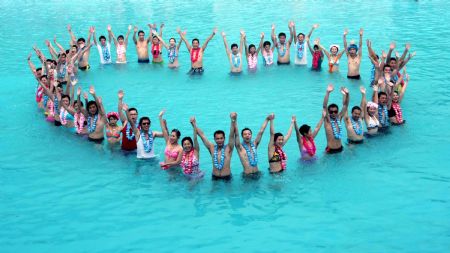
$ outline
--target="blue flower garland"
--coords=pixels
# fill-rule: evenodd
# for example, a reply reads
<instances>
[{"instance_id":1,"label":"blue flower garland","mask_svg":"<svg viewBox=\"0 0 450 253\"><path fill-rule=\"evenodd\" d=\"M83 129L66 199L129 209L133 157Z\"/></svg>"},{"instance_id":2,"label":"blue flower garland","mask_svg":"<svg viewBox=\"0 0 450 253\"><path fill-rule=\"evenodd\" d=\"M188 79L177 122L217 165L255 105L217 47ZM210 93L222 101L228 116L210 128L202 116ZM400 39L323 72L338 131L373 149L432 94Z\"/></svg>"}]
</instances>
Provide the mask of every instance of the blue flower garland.
<instances>
[{"instance_id":1,"label":"blue flower garland","mask_svg":"<svg viewBox=\"0 0 450 253\"><path fill-rule=\"evenodd\" d=\"M214 167L218 169L218 170L222 170L224 165L225 155L225 148L222 148L221 156L221 160L219 164L218 159L218 147L216 144L214 147L214 156L213 154Z\"/></svg>"},{"instance_id":2,"label":"blue flower garland","mask_svg":"<svg viewBox=\"0 0 450 253\"><path fill-rule=\"evenodd\" d=\"M250 149L247 144L243 143L242 144L242 145L245 149L248 157L249 163L252 167L256 167L258 162L257 152L256 149L255 145L251 142L250 143L254 156L253 155L253 159L250 150Z\"/></svg>"}]
</instances>

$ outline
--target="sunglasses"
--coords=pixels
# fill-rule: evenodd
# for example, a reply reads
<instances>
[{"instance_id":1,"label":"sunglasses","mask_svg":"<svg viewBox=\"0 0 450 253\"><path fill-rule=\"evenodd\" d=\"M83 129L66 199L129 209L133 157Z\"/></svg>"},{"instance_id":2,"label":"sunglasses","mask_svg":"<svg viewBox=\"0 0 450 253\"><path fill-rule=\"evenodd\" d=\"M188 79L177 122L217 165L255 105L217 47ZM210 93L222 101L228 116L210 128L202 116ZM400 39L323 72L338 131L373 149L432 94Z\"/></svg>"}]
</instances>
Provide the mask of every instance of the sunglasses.
<instances>
[{"instance_id":1,"label":"sunglasses","mask_svg":"<svg viewBox=\"0 0 450 253\"><path fill-rule=\"evenodd\" d=\"M339 112L336 110L330 110L329 113L332 114L336 114Z\"/></svg>"},{"instance_id":2,"label":"sunglasses","mask_svg":"<svg viewBox=\"0 0 450 253\"><path fill-rule=\"evenodd\" d=\"M150 125L150 123L148 122L143 122L142 124L143 126Z\"/></svg>"}]
</instances>

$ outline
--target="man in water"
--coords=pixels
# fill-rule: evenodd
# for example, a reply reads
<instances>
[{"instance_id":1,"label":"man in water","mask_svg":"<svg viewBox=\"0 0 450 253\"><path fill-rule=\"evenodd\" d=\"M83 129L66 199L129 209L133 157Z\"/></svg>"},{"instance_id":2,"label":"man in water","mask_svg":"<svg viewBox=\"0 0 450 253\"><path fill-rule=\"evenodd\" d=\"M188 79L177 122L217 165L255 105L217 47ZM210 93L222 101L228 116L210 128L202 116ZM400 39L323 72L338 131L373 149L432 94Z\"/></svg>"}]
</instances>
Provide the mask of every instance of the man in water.
<instances>
[{"instance_id":1,"label":"man in water","mask_svg":"<svg viewBox=\"0 0 450 253\"><path fill-rule=\"evenodd\" d=\"M242 71L242 62L243 64L242 57L242 51L244 40L245 33L242 30L241 33L240 45L238 48L238 45L234 43L231 46L231 52L228 48L228 45L225 32L222 32L222 35L225 48L228 60L229 60L230 66L230 72L233 74L240 74Z\"/></svg>"},{"instance_id":2,"label":"man in water","mask_svg":"<svg viewBox=\"0 0 450 253\"><path fill-rule=\"evenodd\" d=\"M349 144L359 144L363 143L364 139L363 128L363 117L364 113L361 108L365 108L365 95L366 89L361 85L360 89L362 96L360 106L354 106L351 111L351 117L348 116L348 112L344 110L344 122L346 127L347 133L347 139ZM347 101L351 100L348 93L347 97Z\"/></svg>"},{"instance_id":3,"label":"man in water","mask_svg":"<svg viewBox=\"0 0 450 253\"><path fill-rule=\"evenodd\" d=\"M273 114L269 114L266 118L261 127L254 141L252 139L252 131L248 128L242 129L241 134L243 141L241 144L238 129L236 121L235 125L235 144L239 157L244 169L244 176L248 176L255 179L259 178L260 174L258 170L258 161L257 148L261 140L262 136L269 121L274 118Z\"/></svg>"},{"instance_id":4,"label":"man in water","mask_svg":"<svg viewBox=\"0 0 450 253\"><path fill-rule=\"evenodd\" d=\"M359 42L359 47L356 45L354 41L350 41L350 46L348 46L346 37L348 33L348 29L345 29L343 37L344 42L344 46L345 52L347 56L348 62L348 69L347 78L350 79L360 79L360 67L362 55L362 45L363 29L361 28L359 33L360 37Z\"/></svg>"},{"instance_id":5,"label":"man in water","mask_svg":"<svg viewBox=\"0 0 450 253\"><path fill-rule=\"evenodd\" d=\"M94 27L90 27L88 36L87 43L83 37L77 39L71 29L71 25L68 25L68 31L71 37L71 44L75 44L78 46L78 50L80 53L77 60L78 62L78 69L85 71L89 69L90 67L89 63L90 49L90 42L92 34L94 30Z\"/></svg>"},{"instance_id":6,"label":"man in water","mask_svg":"<svg viewBox=\"0 0 450 253\"><path fill-rule=\"evenodd\" d=\"M151 25L149 25L150 29L150 34L148 38L145 38L145 33L141 29L138 33L138 27L136 26L134 27L133 40L136 46L137 53L138 57L138 63L149 63L148 46L148 45L152 38L152 34ZM136 32L138 35L139 39L136 39Z\"/></svg>"},{"instance_id":7,"label":"man in water","mask_svg":"<svg viewBox=\"0 0 450 253\"><path fill-rule=\"evenodd\" d=\"M118 110L120 119L122 123L123 126L126 121L126 125L123 127L122 132L122 136L121 149L125 151L132 151L136 150L137 146L135 135L133 131L133 129L132 124L136 126L138 117L138 112L136 108L129 108L127 109L129 117L130 117L130 121L127 121L127 118L123 111L123 100L124 94L122 90L119 90L118 95Z\"/></svg>"},{"instance_id":8,"label":"man in water","mask_svg":"<svg viewBox=\"0 0 450 253\"><path fill-rule=\"evenodd\" d=\"M236 120L237 114L233 112L230 114L231 122L229 138L228 144L224 145L225 143L225 134L223 130L218 130L214 132L214 137L215 145L210 142L207 138L204 133L201 129L197 127L195 117L192 123L197 133L200 137L205 146L208 150L211 156L213 164L212 177L213 180L223 180L227 181L231 179L232 176L231 173L230 163L234 147L235 124Z\"/></svg>"},{"instance_id":9,"label":"man in water","mask_svg":"<svg viewBox=\"0 0 450 253\"><path fill-rule=\"evenodd\" d=\"M343 107L340 113L337 104L332 104L328 105L329 95L334 89L333 85L329 84L327 88L326 94L323 103L323 107L326 111L324 126L326 134L327 143L326 152L329 154L338 153L343 151L343 147L341 141L342 135L342 131L341 120L348 106L348 92L347 88L343 87L341 88L341 92L343 95Z\"/></svg>"},{"instance_id":10,"label":"man in water","mask_svg":"<svg viewBox=\"0 0 450 253\"><path fill-rule=\"evenodd\" d=\"M197 74L201 74L204 72L203 65L203 55L206 48L209 42L214 36L216 34L217 30L218 29L214 28L212 33L206 40L204 44L200 47L199 39L195 38L192 41L192 45L187 41L184 35L179 28L177 28L177 32L181 35L180 36L185 43L188 50L190 54L191 62L191 70L187 73L192 75Z\"/></svg>"},{"instance_id":11,"label":"man in water","mask_svg":"<svg viewBox=\"0 0 450 253\"><path fill-rule=\"evenodd\" d=\"M291 20L288 25L288 26L290 33L290 37L288 41L286 41L286 34L282 32L278 34L278 42L275 36L275 26L273 23L272 28L272 40L273 40L278 52L278 56L277 63L279 65L286 65L290 64L290 48L293 38L293 28L294 24Z\"/></svg>"}]
</instances>

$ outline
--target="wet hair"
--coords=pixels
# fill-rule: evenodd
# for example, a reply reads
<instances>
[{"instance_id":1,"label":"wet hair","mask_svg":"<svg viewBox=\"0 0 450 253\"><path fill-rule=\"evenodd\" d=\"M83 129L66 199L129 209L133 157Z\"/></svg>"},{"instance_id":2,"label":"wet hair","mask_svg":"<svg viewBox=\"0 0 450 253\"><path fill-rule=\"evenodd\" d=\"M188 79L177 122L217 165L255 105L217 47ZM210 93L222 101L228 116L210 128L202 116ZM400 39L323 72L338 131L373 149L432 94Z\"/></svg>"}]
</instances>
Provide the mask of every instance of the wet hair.
<instances>
[{"instance_id":1,"label":"wet hair","mask_svg":"<svg viewBox=\"0 0 450 253\"><path fill-rule=\"evenodd\" d=\"M351 111L352 113L356 110L362 111L360 110L362 109L358 106L354 106Z\"/></svg>"},{"instance_id":2,"label":"wet hair","mask_svg":"<svg viewBox=\"0 0 450 253\"><path fill-rule=\"evenodd\" d=\"M48 79L47 75L42 75L40 78L41 81L43 78L47 78Z\"/></svg>"},{"instance_id":3,"label":"wet hair","mask_svg":"<svg viewBox=\"0 0 450 253\"><path fill-rule=\"evenodd\" d=\"M52 63L54 61L51 59L46 59L46 63Z\"/></svg>"},{"instance_id":4,"label":"wet hair","mask_svg":"<svg viewBox=\"0 0 450 253\"><path fill-rule=\"evenodd\" d=\"M137 109L133 107L131 108L130 109L129 107L128 112L135 111L137 112L135 113L138 113Z\"/></svg>"},{"instance_id":5,"label":"wet hair","mask_svg":"<svg viewBox=\"0 0 450 253\"><path fill-rule=\"evenodd\" d=\"M301 35L305 36L305 34L303 33L298 33L297 37Z\"/></svg>"},{"instance_id":6,"label":"wet hair","mask_svg":"<svg viewBox=\"0 0 450 253\"><path fill-rule=\"evenodd\" d=\"M200 43L199 40L200 39L195 38L192 40L192 44L195 40L196 41L199 43Z\"/></svg>"},{"instance_id":7,"label":"wet hair","mask_svg":"<svg viewBox=\"0 0 450 253\"><path fill-rule=\"evenodd\" d=\"M286 34L282 32L278 34L279 39L281 36L287 37L286 36Z\"/></svg>"},{"instance_id":8,"label":"wet hair","mask_svg":"<svg viewBox=\"0 0 450 253\"><path fill-rule=\"evenodd\" d=\"M265 47L267 45L271 46L271 42L270 41L266 41L263 43L263 47Z\"/></svg>"},{"instance_id":9,"label":"wet hair","mask_svg":"<svg viewBox=\"0 0 450 253\"><path fill-rule=\"evenodd\" d=\"M385 68L390 68L392 72L392 69L390 65L384 65L383 70L384 72Z\"/></svg>"},{"instance_id":10,"label":"wet hair","mask_svg":"<svg viewBox=\"0 0 450 253\"><path fill-rule=\"evenodd\" d=\"M157 38L159 41L159 38L155 35L153 35L152 38L153 39Z\"/></svg>"},{"instance_id":11,"label":"wet hair","mask_svg":"<svg viewBox=\"0 0 450 253\"><path fill-rule=\"evenodd\" d=\"M275 133L274 136L274 141L275 143L278 138L279 137L284 135L281 133Z\"/></svg>"},{"instance_id":12,"label":"wet hair","mask_svg":"<svg viewBox=\"0 0 450 253\"><path fill-rule=\"evenodd\" d=\"M305 124L303 124L299 129L300 134L303 136L304 136L310 131L311 127L309 125Z\"/></svg>"},{"instance_id":13,"label":"wet hair","mask_svg":"<svg viewBox=\"0 0 450 253\"><path fill-rule=\"evenodd\" d=\"M40 67L35 69L37 70L35 71L41 71L43 69Z\"/></svg>"},{"instance_id":14,"label":"wet hair","mask_svg":"<svg viewBox=\"0 0 450 253\"><path fill-rule=\"evenodd\" d=\"M256 50L256 46L254 44L250 44L248 48L249 52L251 48L255 48Z\"/></svg>"},{"instance_id":15,"label":"wet hair","mask_svg":"<svg viewBox=\"0 0 450 253\"><path fill-rule=\"evenodd\" d=\"M78 42L76 43L81 42L85 43L85 39L84 38L80 38L76 41Z\"/></svg>"},{"instance_id":16,"label":"wet hair","mask_svg":"<svg viewBox=\"0 0 450 253\"><path fill-rule=\"evenodd\" d=\"M66 53L61 53L59 56L59 57L66 56L64 57L68 56L65 54L68 53L68 50L66 50Z\"/></svg>"},{"instance_id":17,"label":"wet hair","mask_svg":"<svg viewBox=\"0 0 450 253\"><path fill-rule=\"evenodd\" d=\"M75 44L71 46L78 50L78 46Z\"/></svg>"},{"instance_id":18,"label":"wet hair","mask_svg":"<svg viewBox=\"0 0 450 253\"><path fill-rule=\"evenodd\" d=\"M385 95L387 98L387 93L386 93L382 91L378 93L378 98L379 98L383 95Z\"/></svg>"},{"instance_id":19,"label":"wet hair","mask_svg":"<svg viewBox=\"0 0 450 253\"><path fill-rule=\"evenodd\" d=\"M379 59L379 55L377 54L375 55L377 59Z\"/></svg>"},{"instance_id":20,"label":"wet hair","mask_svg":"<svg viewBox=\"0 0 450 253\"><path fill-rule=\"evenodd\" d=\"M119 35L117 38L117 40L124 39L124 36L123 35Z\"/></svg>"},{"instance_id":21,"label":"wet hair","mask_svg":"<svg viewBox=\"0 0 450 253\"><path fill-rule=\"evenodd\" d=\"M235 46L237 49L238 45L236 43L232 43L234 44L231 44L231 48L232 50Z\"/></svg>"},{"instance_id":22,"label":"wet hair","mask_svg":"<svg viewBox=\"0 0 450 253\"><path fill-rule=\"evenodd\" d=\"M68 98L69 102L69 104L71 100L69 95L64 94L64 95L61 96L61 100L65 99L63 98Z\"/></svg>"},{"instance_id":23,"label":"wet hair","mask_svg":"<svg viewBox=\"0 0 450 253\"><path fill-rule=\"evenodd\" d=\"M89 110L89 108L91 105L95 105L97 109L96 114L98 113L98 106L96 102L91 100L91 101L88 102L86 106L86 109Z\"/></svg>"},{"instance_id":24,"label":"wet hair","mask_svg":"<svg viewBox=\"0 0 450 253\"><path fill-rule=\"evenodd\" d=\"M75 100L75 103L79 103L81 107L84 106L83 102L81 101Z\"/></svg>"},{"instance_id":25,"label":"wet hair","mask_svg":"<svg viewBox=\"0 0 450 253\"><path fill-rule=\"evenodd\" d=\"M99 37L99 40L105 39L106 41L106 37L102 35Z\"/></svg>"},{"instance_id":26,"label":"wet hair","mask_svg":"<svg viewBox=\"0 0 450 253\"><path fill-rule=\"evenodd\" d=\"M138 33L138 37L142 32L143 36L145 34L144 31L140 30Z\"/></svg>"},{"instance_id":27,"label":"wet hair","mask_svg":"<svg viewBox=\"0 0 450 253\"><path fill-rule=\"evenodd\" d=\"M331 108L335 108L339 110L339 109L338 105L337 105L333 103L334 104L330 104L328 107L328 112Z\"/></svg>"},{"instance_id":28,"label":"wet hair","mask_svg":"<svg viewBox=\"0 0 450 253\"><path fill-rule=\"evenodd\" d=\"M393 61L397 62L397 59L395 57L391 57L389 60L389 61Z\"/></svg>"},{"instance_id":29,"label":"wet hair","mask_svg":"<svg viewBox=\"0 0 450 253\"><path fill-rule=\"evenodd\" d=\"M318 45L314 45L313 48L315 50L319 50L319 46Z\"/></svg>"},{"instance_id":30,"label":"wet hair","mask_svg":"<svg viewBox=\"0 0 450 253\"><path fill-rule=\"evenodd\" d=\"M66 49L65 52L67 54L71 51L68 49Z\"/></svg>"},{"instance_id":31,"label":"wet hair","mask_svg":"<svg viewBox=\"0 0 450 253\"><path fill-rule=\"evenodd\" d=\"M215 134L213 135L215 139L216 135L222 134L220 135L223 135L225 138L225 132L221 130L217 130L213 133Z\"/></svg>"},{"instance_id":32,"label":"wet hair","mask_svg":"<svg viewBox=\"0 0 450 253\"><path fill-rule=\"evenodd\" d=\"M181 142L182 147L183 145L183 144L186 140L190 142L191 146L193 146L193 142L191 137L187 136L188 137L184 137Z\"/></svg>"},{"instance_id":33,"label":"wet hair","mask_svg":"<svg viewBox=\"0 0 450 253\"><path fill-rule=\"evenodd\" d=\"M246 127L247 128L242 129L241 132L241 136L243 136L243 132L247 130L251 132L249 133L252 133L251 129L250 129Z\"/></svg>"},{"instance_id":34,"label":"wet hair","mask_svg":"<svg viewBox=\"0 0 450 253\"><path fill-rule=\"evenodd\" d=\"M51 61L54 65L58 65L57 64L56 60L51 60Z\"/></svg>"},{"instance_id":35,"label":"wet hair","mask_svg":"<svg viewBox=\"0 0 450 253\"><path fill-rule=\"evenodd\" d=\"M143 116L145 117L141 117L139 121L139 126L141 126L144 120L150 121L148 122L151 123L151 121L149 117Z\"/></svg>"},{"instance_id":36,"label":"wet hair","mask_svg":"<svg viewBox=\"0 0 450 253\"><path fill-rule=\"evenodd\" d=\"M172 38L169 39L169 41L170 43L170 40L174 40L175 43L176 41L176 39L172 37Z\"/></svg>"},{"instance_id":37,"label":"wet hair","mask_svg":"<svg viewBox=\"0 0 450 253\"><path fill-rule=\"evenodd\" d=\"M179 137L180 139L181 133L178 129L172 129L171 133L175 132L175 133L178 139Z\"/></svg>"}]
</instances>

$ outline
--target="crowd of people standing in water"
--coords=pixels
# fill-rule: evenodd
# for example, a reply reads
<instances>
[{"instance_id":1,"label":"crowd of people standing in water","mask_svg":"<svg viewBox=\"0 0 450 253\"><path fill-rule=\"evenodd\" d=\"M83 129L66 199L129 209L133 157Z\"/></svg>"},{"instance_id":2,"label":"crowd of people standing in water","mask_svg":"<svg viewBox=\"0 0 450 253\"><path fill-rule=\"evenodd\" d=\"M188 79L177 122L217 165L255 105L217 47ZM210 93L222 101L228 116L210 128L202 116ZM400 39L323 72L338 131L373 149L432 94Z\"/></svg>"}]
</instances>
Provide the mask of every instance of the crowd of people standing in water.
<instances>
[{"instance_id":1,"label":"crowd of people standing in water","mask_svg":"<svg viewBox=\"0 0 450 253\"><path fill-rule=\"evenodd\" d=\"M90 27L87 40L76 37L68 25L68 31L71 37L69 49L66 49L54 39L55 49L51 42L46 41L51 57L47 59L39 48L33 47L42 66L38 68L31 62L31 53L27 58L31 70L38 83L35 100L44 111L47 121L53 122L55 126L62 126L79 136L86 136L88 140L97 143L103 143L105 135L109 145L120 145L123 152L135 152L138 159L155 159L154 148L154 138L163 138L166 146L164 152L164 161L160 162L161 169L181 169L184 175L191 179L203 178L204 172L199 169L200 159L198 136L210 153L213 166L211 175L214 180L231 180L230 162L235 147L242 164L244 176L256 177L260 175L257 149L268 124L270 129L270 137L268 147L268 160L270 173L280 173L286 169L287 156L283 148L295 130L301 161L313 162L316 158L316 146L314 140L323 124L327 142L326 153L330 154L343 152L343 132L347 133L347 141L349 145L362 144L365 138L370 138L388 130L390 126L401 125L405 123L402 113L401 104L409 79L405 66L414 57L415 53L408 53L411 45L407 44L402 55L396 52L394 58L395 43L391 43L387 53L383 51L380 58L372 48L371 41L367 40L368 54L372 63L369 102L366 97L366 88L360 86L361 100L359 106L353 106L349 115L348 108L350 100L349 90L344 87L339 88L343 98L341 111L337 104L329 104L329 94L335 90L332 84L328 85L323 102L323 110L319 120L314 129L306 124L299 125L295 116L292 116L291 123L286 135L275 131L274 123L275 114L268 114L254 140L251 129L245 127L239 131L237 120L239 116L234 112L230 113L230 127L227 143L225 130L215 130L212 143L198 125L194 116L190 120L194 136L181 138L180 130L175 129L169 130L167 122L164 118L165 110L159 113L160 131L152 130L150 117L138 117L138 110L124 103L124 91L118 91L118 103L117 112L106 112L101 99L92 85L86 93L78 85L77 70L84 71L89 69L90 47L97 47L101 64L112 64L111 41L116 45L116 64L128 63L126 55L129 35L133 28L130 24L125 36L115 36L110 26L107 27L109 41L102 34L97 41L95 27ZM275 25L272 25L271 41L264 41L264 32L257 48L254 44L247 45L245 32L241 31L240 43L229 46L224 31L222 35L231 72L235 74L241 73L243 68L242 48L244 48L249 70L256 71L258 63L258 55L261 50L263 65L268 67L274 64L274 52L276 48L278 65L290 64L291 54L289 49L294 41L295 65L307 65L308 51L312 54L312 70L320 70L324 57L328 57L328 71L331 73L339 71L339 61L345 52L348 59L348 79L360 79L360 65L362 57L363 28L359 32L359 45L352 41L347 43L347 29L343 35L343 50L336 43L330 46L329 51L316 39L312 47L310 39L313 33L320 25L314 24L306 37L302 32L297 34L294 22L290 21L288 25L289 31L289 40L284 32L275 36ZM136 47L139 63L150 63L148 48L150 43L153 64L163 64L162 51L166 48L169 68L179 67L178 55L182 40L190 53L191 67L189 74L203 74L203 55L209 42L216 34L216 28L201 46L198 39L193 39L191 45L186 38L186 32L176 29L180 37L178 44L175 38L170 38L167 44L163 38L163 23L159 28L159 34L156 24L148 25L151 33L146 39L144 31L134 27L133 40ZM94 99L89 101L89 95ZM340 123L344 121L345 127Z\"/></svg>"}]
</instances>

